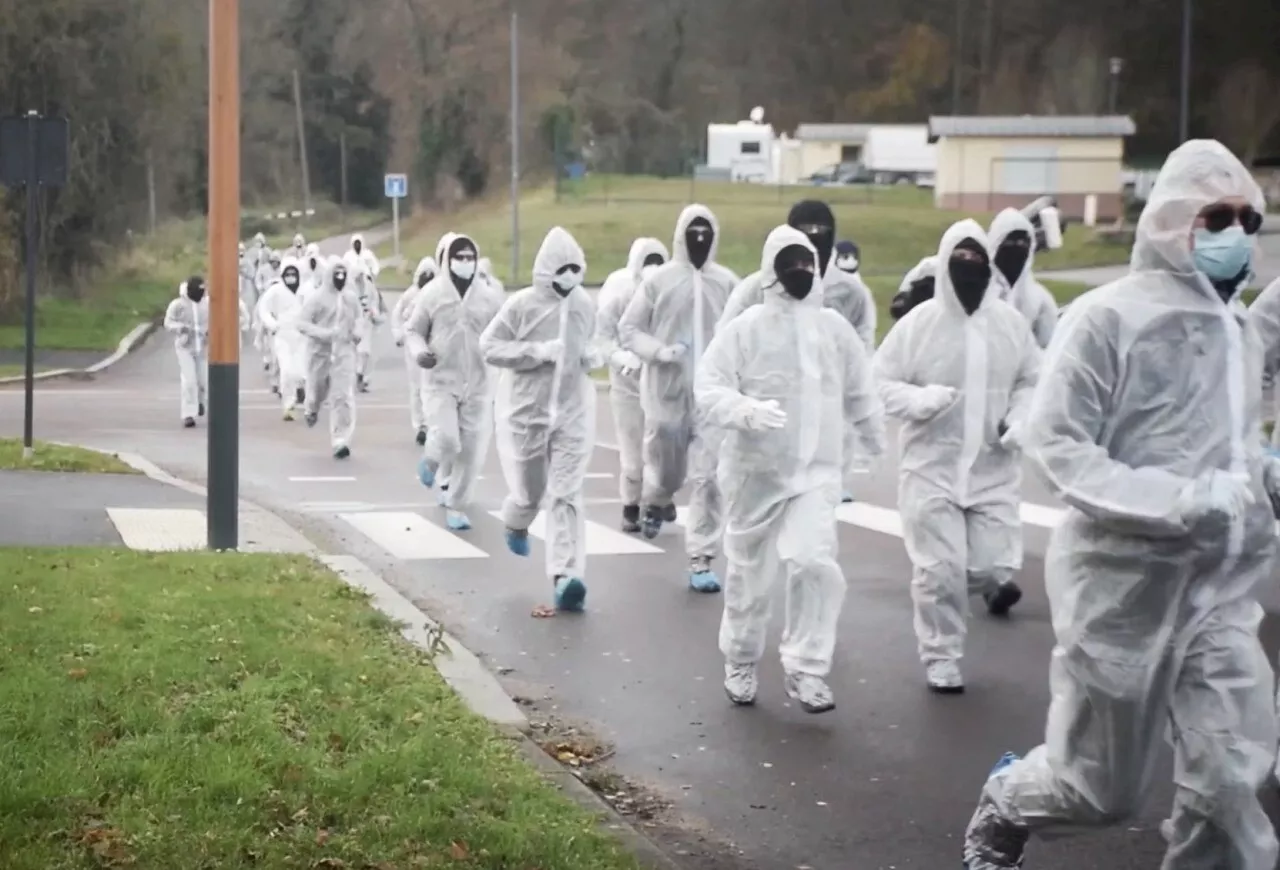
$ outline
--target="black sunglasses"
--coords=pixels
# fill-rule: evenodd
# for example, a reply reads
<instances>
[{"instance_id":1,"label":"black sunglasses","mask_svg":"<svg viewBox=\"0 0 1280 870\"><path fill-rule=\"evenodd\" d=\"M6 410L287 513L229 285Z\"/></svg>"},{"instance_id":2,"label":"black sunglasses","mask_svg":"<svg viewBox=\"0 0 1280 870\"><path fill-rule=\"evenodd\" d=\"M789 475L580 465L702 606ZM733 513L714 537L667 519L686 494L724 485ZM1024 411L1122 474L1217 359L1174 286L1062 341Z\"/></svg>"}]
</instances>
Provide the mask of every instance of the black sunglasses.
<instances>
[{"instance_id":1,"label":"black sunglasses","mask_svg":"<svg viewBox=\"0 0 1280 870\"><path fill-rule=\"evenodd\" d=\"M1256 235L1260 229L1263 218L1252 206L1245 205L1238 208L1224 203L1208 208L1201 213L1206 229L1213 233L1220 233L1232 226L1238 221L1244 231L1248 235Z\"/></svg>"}]
</instances>

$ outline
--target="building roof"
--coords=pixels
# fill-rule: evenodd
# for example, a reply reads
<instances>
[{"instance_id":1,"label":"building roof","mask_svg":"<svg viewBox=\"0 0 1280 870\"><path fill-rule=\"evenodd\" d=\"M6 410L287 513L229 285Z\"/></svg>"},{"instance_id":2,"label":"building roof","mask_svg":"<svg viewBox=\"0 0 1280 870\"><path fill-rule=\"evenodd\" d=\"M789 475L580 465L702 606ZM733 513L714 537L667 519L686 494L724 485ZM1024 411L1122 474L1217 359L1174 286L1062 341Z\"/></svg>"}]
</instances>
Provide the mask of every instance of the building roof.
<instances>
[{"instance_id":1,"label":"building roof","mask_svg":"<svg viewBox=\"0 0 1280 870\"><path fill-rule=\"evenodd\" d=\"M1129 116L934 116L929 119L929 138L931 142L947 137L979 137L1002 138L1031 137L1064 138L1119 138L1132 135L1136 132L1136 125Z\"/></svg>"},{"instance_id":2,"label":"building roof","mask_svg":"<svg viewBox=\"0 0 1280 870\"><path fill-rule=\"evenodd\" d=\"M796 129L795 138L804 141L843 143L861 143L866 141L868 131L875 125L869 124L806 123L805 123L801 123Z\"/></svg>"}]
</instances>

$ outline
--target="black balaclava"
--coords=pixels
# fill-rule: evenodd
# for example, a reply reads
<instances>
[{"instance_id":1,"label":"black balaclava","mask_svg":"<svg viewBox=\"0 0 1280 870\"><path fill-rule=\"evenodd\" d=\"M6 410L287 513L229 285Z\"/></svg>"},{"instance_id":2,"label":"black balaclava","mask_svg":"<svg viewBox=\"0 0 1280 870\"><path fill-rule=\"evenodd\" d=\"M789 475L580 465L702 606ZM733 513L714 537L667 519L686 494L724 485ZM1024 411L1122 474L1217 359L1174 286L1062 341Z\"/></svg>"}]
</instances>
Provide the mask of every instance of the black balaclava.
<instances>
[{"instance_id":1,"label":"black balaclava","mask_svg":"<svg viewBox=\"0 0 1280 870\"><path fill-rule=\"evenodd\" d=\"M955 251L967 251L975 255L976 259L972 258L959 259L955 257L954 251L947 264L948 273L956 296L965 312L970 315L977 311L982 302L992 278L992 274L989 256L983 246L974 239L966 238L956 245Z\"/></svg>"},{"instance_id":2,"label":"black balaclava","mask_svg":"<svg viewBox=\"0 0 1280 870\"><path fill-rule=\"evenodd\" d=\"M288 289L296 294L300 285L300 274L296 266L292 264L284 268L281 277L281 281Z\"/></svg>"},{"instance_id":3,"label":"black balaclava","mask_svg":"<svg viewBox=\"0 0 1280 870\"><path fill-rule=\"evenodd\" d=\"M797 300L804 300L811 293L815 279L815 260L813 252L801 245L793 244L783 248L775 258L773 265L779 283L788 295Z\"/></svg>"},{"instance_id":4,"label":"black balaclava","mask_svg":"<svg viewBox=\"0 0 1280 870\"><path fill-rule=\"evenodd\" d=\"M476 248L473 242L466 238L458 237L451 242L447 251L445 267L454 286L460 296L464 296L474 281L476 272L478 268L478 257ZM464 277L456 275L451 265L453 259L464 252L469 252L476 263L476 271L472 271L472 276Z\"/></svg>"},{"instance_id":5,"label":"black balaclava","mask_svg":"<svg viewBox=\"0 0 1280 870\"><path fill-rule=\"evenodd\" d=\"M563 266L556 271L552 284L554 290L561 298L565 298L582 283L582 268L577 264L571 263Z\"/></svg>"},{"instance_id":6,"label":"black balaclava","mask_svg":"<svg viewBox=\"0 0 1280 870\"><path fill-rule=\"evenodd\" d=\"M835 218L829 206L821 201L806 200L795 204L792 208L787 221L788 225L803 232L814 246L818 254L819 273L825 275L831 259L835 244Z\"/></svg>"},{"instance_id":7,"label":"black balaclava","mask_svg":"<svg viewBox=\"0 0 1280 870\"><path fill-rule=\"evenodd\" d=\"M662 266L666 262L661 254L655 252L647 255L641 265L641 268L652 266Z\"/></svg>"},{"instance_id":8,"label":"black balaclava","mask_svg":"<svg viewBox=\"0 0 1280 870\"><path fill-rule=\"evenodd\" d=\"M849 240L845 240L837 243L834 250L834 257L837 267L850 274L858 273L860 266L860 250L854 242ZM841 262L852 257L852 267L848 267Z\"/></svg>"},{"instance_id":9,"label":"black balaclava","mask_svg":"<svg viewBox=\"0 0 1280 870\"><path fill-rule=\"evenodd\" d=\"M691 264L697 269L701 269L709 259L714 240L714 232L709 221L703 217L697 217L692 220L685 231L685 239L689 257Z\"/></svg>"},{"instance_id":10,"label":"black balaclava","mask_svg":"<svg viewBox=\"0 0 1280 870\"><path fill-rule=\"evenodd\" d=\"M348 274L345 266L339 265L334 268L332 275L332 282L335 289L339 291L343 290L346 286Z\"/></svg>"},{"instance_id":11,"label":"black balaclava","mask_svg":"<svg viewBox=\"0 0 1280 870\"><path fill-rule=\"evenodd\" d=\"M1017 230L1010 233L998 247L995 254L995 264L1010 286L1014 285L1021 276L1031 255L1032 240L1030 234L1022 230Z\"/></svg>"},{"instance_id":12,"label":"black balaclava","mask_svg":"<svg viewBox=\"0 0 1280 870\"><path fill-rule=\"evenodd\" d=\"M419 289L424 288L434 277L430 271L431 270L424 269L419 273L416 284Z\"/></svg>"},{"instance_id":13,"label":"black balaclava","mask_svg":"<svg viewBox=\"0 0 1280 870\"><path fill-rule=\"evenodd\" d=\"M363 243L361 239L357 239L353 241L353 250L358 254L362 254Z\"/></svg>"},{"instance_id":14,"label":"black balaclava","mask_svg":"<svg viewBox=\"0 0 1280 870\"><path fill-rule=\"evenodd\" d=\"M309 260L310 269L314 273L319 267L318 259L312 256Z\"/></svg>"},{"instance_id":15,"label":"black balaclava","mask_svg":"<svg viewBox=\"0 0 1280 870\"><path fill-rule=\"evenodd\" d=\"M192 302L197 303L204 297L205 291L205 286L202 277L198 276L191 276L187 282L187 296Z\"/></svg>"}]
</instances>

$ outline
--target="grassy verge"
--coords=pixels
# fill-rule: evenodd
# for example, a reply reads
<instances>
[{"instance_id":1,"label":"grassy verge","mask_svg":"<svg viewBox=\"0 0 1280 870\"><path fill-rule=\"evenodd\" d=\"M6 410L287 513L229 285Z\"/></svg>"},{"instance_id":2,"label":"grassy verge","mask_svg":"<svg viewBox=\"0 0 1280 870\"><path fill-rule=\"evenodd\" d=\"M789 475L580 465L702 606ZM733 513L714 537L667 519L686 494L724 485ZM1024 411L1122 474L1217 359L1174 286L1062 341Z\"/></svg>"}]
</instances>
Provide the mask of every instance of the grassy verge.
<instances>
[{"instance_id":1,"label":"grassy verge","mask_svg":"<svg viewBox=\"0 0 1280 870\"><path fill-rule=\"evenodd\" d=\"M140 322L160 317L169 301L176 295L177 285L194 273L207 273L207 230L204 218L166 222L153 237L139 237L135 244L115 252L97 278L76 299L42 292L37 301L37 347L48 350L114 350L122 338ZM275 248L288 245L297 230L312 241L326 238L350 229L378 224L382 216L371 212L342 212L331 206L317 208L317 216L300 225L282 221L267 239ZM26 346L22 322L0 324L0 349L18 349Z\"/></svg>"},{"instance_id":2,"label":"grassy verge","mask_svg":"<svg viewBox=\"0 0 1280 870\"><path fill-rule=\"evenodd\" d=\"M670 245L676 215L693 196L714 210L723 227L719 260L743 276L759 268L762 242L770 229L785 221L791 203L807 197L822 198L831 203L837 218L839 237L857 239L863 253L863 268L868 276L901 276L924 256L935 252L942 232L957 220L970 215L933 208L931 193L910 188L762 187L758 185L640 179L609 190L598 187L562 189L559 201L551 187L531 191L521 199L521 274L527 281L537 249L550 226L560 225L571 231L587 253L588 281L601 281L610 271L623 265L633 238L652 235ZM425 215L408 223L402 248L410 264L433 251L440 236L451 229L471 234L504 281L511 285L511 220L509 204L500 196L467 205L457 213ZM1065 248L1037 256L1036 267L1041 270L1115 264L1128 260L1128 248L1102 240L1080 226L1072 226L1065 236ZM980 214L971 216L988 225L992 215Z\"/></svg>"},{"instance_id":3,"label":"grassy verge","mask_svg":"<svg viewBox=\"0 0 1280 870\"><path fill-rule=\"evenodd\" d=\"M0 378L17 377L25 376L25 362L18 364L0 364ZM39 374L44 371L52 369L48 366L41 367L38 363L35 369L35 373Z\"/></svg>"},{"instance_id":4,"label":"grassy verge","mask_svg":"<svg viewBox=\"0 0 1280 870\"><path fill-rule=\"evenodd\" d=\"M542 780L487 723L467 712L422 654L402 642L392 625L328 572L306 559L238 554L148 554L114 550L0 549L0 624L5 625L0 672L0 850L7 870L65 867L212 868L476 868L618 870L637 866L584 813Z\"/></svg>"},{"instance_id":5,"label":"grassy verge","mask_svg":"<svg viewBox=\"0 0 1280 870\"><path fill-rule=\"evenodd\" d=\"M36 440L33 444L33 457L29 460L23 460L23 445L21 439L0 439L0 470L26 470L35 471L134 474L138 472L114 456L77 447L56 445ZM0 662L0 673L4 663Z\"/></svg>"}]
</instances>

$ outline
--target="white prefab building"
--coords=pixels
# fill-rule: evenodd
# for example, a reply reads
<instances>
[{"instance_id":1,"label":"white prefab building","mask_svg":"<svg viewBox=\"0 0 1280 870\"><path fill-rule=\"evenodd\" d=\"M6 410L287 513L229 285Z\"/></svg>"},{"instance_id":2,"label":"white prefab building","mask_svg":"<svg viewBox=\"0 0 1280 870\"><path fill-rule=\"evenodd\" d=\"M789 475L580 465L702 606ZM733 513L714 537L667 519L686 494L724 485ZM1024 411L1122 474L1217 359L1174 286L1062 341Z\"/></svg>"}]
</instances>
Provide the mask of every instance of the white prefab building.
<instances>
[{"instance_id":1,"label":"white prefab building","mask_svg":"<svg viewBox=\"0 0 1280 870\"><path fill-rule=\"evenodd\" d=\"M709 124L707 130L707 148L706 167L729 172L732 181L772 182L777 178L777 136L771 124L744 120L733 124Z\"/></svg>"}]
</instances>

